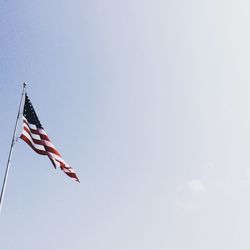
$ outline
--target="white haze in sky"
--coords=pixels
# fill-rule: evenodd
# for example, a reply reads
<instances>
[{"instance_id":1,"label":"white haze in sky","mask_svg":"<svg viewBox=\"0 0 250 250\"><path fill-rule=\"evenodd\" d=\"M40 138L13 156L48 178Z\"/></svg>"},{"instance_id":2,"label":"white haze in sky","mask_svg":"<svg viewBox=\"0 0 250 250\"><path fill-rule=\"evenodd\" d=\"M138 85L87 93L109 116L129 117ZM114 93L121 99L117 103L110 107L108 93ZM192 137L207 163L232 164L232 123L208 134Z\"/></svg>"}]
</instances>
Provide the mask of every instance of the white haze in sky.
<instances>
[{"instance_id":1,"label":"white haze in sky","mask_svg":"<svg viewBox=\"0 0 250 250\"><path fill-rule=\"evenodd\" d=\"M17 142L14 153L2 212L0 216L0 250L7 250L223 250L249 250L250 246L250 72L250 2L241 0L228 1L216 0L207 1L189 0L166 1L138 0L116 1L112 0L32 1L1 1L0 14L0 103L1 107L0 138L0 174L2 181L23 81L28 82L28 94L46 131L64 158L78 172L81 183L75 183L60 170L55 170L48 159L36 154L22 141Z\"/></svg>"}]
</instances>

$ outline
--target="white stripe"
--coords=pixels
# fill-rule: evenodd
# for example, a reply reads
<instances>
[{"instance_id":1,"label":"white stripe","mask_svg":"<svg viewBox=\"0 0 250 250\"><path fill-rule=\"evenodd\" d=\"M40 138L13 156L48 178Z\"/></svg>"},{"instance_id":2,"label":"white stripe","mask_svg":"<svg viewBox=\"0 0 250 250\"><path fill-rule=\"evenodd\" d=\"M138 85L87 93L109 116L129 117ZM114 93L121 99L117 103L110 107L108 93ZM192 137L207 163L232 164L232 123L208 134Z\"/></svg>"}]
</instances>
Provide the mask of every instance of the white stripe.
<instances>
[{"instance_id":1,"label":"white stripe","mask_svg":"<svg viewBox=\"0 0 250 250\"><path fill-rule=\"evenodd\" d=\"M66 173L71 173L76 174L76 172L71 168L63 168L63 171Z\"/></svg>"},{"instance_id":2,"label":"white stripe","mask_svg":"<svg viewBox=\"0 0 250 250\"><path fill-rule=\"evenodd\" d=\"M24 130L22 133L24 136L28 138L31 143L36 149L41 150L46 152L45 148L44 147L44 146L37 144L34 143L31 136L30 137L29 133L26 133L28 132Z\"/></svg>"},{"instance_id":3,"label":"white stripe","mask_svg":"<svg viewBox=\"0 0 250 250\"><path fill-rule=\"evenodd\" d=\"M49 141L45 140L43 140L44 144L49 147L56 149L54 145Z\"/></svg>"},{"instance_id":4,"label":"white stripe","mask_svg":"<svg viewBox=\"0 0 250 250\"><path fill-rule=\"evenodd\" d=\"M24 122L24 126L30 131L32 138L38 140L43 141L45 145L51 147L51 148L55 148L55 147L50 141L44 140L38 135L33 133L32 132L29 128L27 124L25 123ZM41 131L39 128L38 130L39 134Z\"/></svg>"},{"instance_id":5,"label":"white stripe","mask_svg":"<svg viewBox=\"0 0 250 250\"><path fill-rule=\"evenodd\" d=\"M42 129L38 128L39 133L44 135L48 136L44 130L45 129Z\"/></svg>"},{"instance_id":6,"label":"white stripe","mask_svg":"<svg viewBox=\"0 0 250 250\"><path fill-rule=\"evenodd\" d=\"M25 122L24 125L27 129L29 129L32 138L38 140L43 141L45 145L55 149L58 151L55 147L51 142L46 140L42 140L40 136L36 134L34 134L30 131L29 127ZM52 158L60 161L65 164L66 164L63 159L59 156L53 153L48 152L48 154L50 154ZM36 130L40 133L44 135L47 135L43 129L32 128ZM43 150L45 150L44 146L40 145L39 146L43 147ZM29 134L25 131L23 131L27 134ZM31 124L29 123L29 125L33 125ZM27 121L26 117L25 120ZM29 137L30 139L30 134ZM33 126L34 128L34 125Z\"/></svg>"},{"instance_id":7,"label":"white stripe","mask_svg":"<svg viewBox=\"0 0 250 250\"><path fill-rule=\"evenodd\" d=\"M51 157L52 158L61 162L66 165L67 165L65 161L59 156L53 153L49 152L48 153Z\"/></svg>"},{"instance_id":8,"label":"white stripe","mask_svg":"<svg viewBox=\"0 0 250 250\"><path fill-rule=\"evenodd\" d=\"M50 153L48 153L52 158L56 165L56 166L60 167L61 166L60 163L61 162L64 164L66 165L63 167L63 171L67 173L72 173L76 174L76 173L63 159L54 154Z\"/></svg>"},{"instance_id":9,"label":"white stripe","mask_svg":"<svg viewBox=\"0 0 250 250\"><path fill-rule=\"evenodd\" d=\"M45 150L44 146L37 144L35 144L31 138L36 139L41 141L41 137L39 135L35 134L33 134L30 130L30 128L38 131L39 133L39 134L48 136L44 130L40 128L37 128L37 126L28 122L26 118L23 115L23 119L30 125L28 126L25 122L24 125L27 129L28 128L31 134L31 137L30 135L27 131L23 130L22 134L28 138L31 143L34 147L35 148L42 151L47 152L51 159L55 164L56 166L60 167L62 162L65 166L61 168L65 173L69 173L76 174L76 172L59 156L53 153L51 153ZM46 140L42 140L46 146L48 146L57 150L58 151L55 147L50 141ZM74 177L70 177L73 179L77 181L78 179Z\"/></svg>"},{"instance_id":10,"label":"white stripe","mask_svg":"<svg viewBox=\"0 0 250 250\"><path fill-rule=\"evenodd\" d=\"M72 173L76 174L75 170L72 168L67 164L66 164L63 169L63 171L68 173Z\"/></svg>"},{"instance_id":11,"label":"white stripe","mask_svg":"<svg viewBox=\"0 0 250 250\"><path fill-rule=\"evenodd\" d=\"M29 123L27 119L24 117L22 118L28 123L30 128L36 130L38 129L36 125ZM25 124L25 123L24 122L24 124Z\"/></svg>"},{"instance_id":12,"label":"white stripe","mask_svg":"<svg viewBox=\"0 0 250 250\"><path fill-rule=\"evenodd\" d=\"M24 127L25 127L30 131L31 135L32 138L37 140L41 140L41 137L37 134L32 133L29 127L26 123L24 123Z\"/></svg>"}]
</instances>

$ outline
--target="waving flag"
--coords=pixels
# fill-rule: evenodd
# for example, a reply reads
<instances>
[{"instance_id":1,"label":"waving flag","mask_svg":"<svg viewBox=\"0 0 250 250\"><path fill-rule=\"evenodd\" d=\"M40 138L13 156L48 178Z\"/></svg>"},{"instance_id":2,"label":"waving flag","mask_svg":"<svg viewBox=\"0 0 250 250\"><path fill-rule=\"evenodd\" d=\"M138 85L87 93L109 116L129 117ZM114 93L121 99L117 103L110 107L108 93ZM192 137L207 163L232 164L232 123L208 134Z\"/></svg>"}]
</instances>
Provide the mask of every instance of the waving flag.
<instances>
[{"instance_id":1,"label":"waving flag","mask_svg":"<svg viewBox=\"0 0 250 250\"><path fill-rule=\"evenodd\" d=\"M51 142L48 136L44 130L37 116L32 104L26 93L25 97L25 101L23 113L23 130L20 138L24 140L33 150L39 154L48 156L55 168L60 167L62 171L70 177L75 180L79 182L78 178L75 171L63 160L61 155L55 147Z\"/></svg>"}]
</instances>

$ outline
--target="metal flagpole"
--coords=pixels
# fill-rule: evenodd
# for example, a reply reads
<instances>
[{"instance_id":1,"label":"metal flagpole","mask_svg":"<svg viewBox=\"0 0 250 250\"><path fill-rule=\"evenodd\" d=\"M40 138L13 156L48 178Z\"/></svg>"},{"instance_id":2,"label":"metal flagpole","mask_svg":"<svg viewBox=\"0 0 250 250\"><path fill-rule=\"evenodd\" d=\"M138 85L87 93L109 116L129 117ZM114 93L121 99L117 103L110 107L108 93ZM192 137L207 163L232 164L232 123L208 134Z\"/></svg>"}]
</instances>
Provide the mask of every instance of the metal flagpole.
<instances>
[{"instance_id":1,"label":"metal flagpole","mask_svg":"<svg viewBox=\"0 0 250 250\"><path fill-rule=\"evenodd\" d=\"M16 134L18 122L20 115L21 108L23 100L23 97L25 93L26 89L26 83L23 83L23 87L22 94L19 106L17 117L16 121L13 135L11 145L7 162L6 171L5 169L5 174L1 191L0 202L0 213L1 211L2 205L5 191L7 179L8 178L9 168L12 156L12 154L15 143Z\"/></svg>"}]
</instances>

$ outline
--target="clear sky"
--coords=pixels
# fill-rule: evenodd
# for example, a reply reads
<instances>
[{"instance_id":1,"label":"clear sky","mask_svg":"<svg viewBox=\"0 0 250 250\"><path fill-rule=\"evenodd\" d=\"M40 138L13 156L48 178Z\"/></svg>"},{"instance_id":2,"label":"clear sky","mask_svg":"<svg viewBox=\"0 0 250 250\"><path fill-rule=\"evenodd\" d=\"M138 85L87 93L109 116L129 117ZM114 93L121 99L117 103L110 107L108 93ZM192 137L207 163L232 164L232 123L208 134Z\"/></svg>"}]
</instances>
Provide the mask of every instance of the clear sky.
<instances>
[{"instance_id":1,"label":"clear sky","mask_svg":"<svg viewBox=\"0 0 250 250\"><path fill-rule=\"evenodd\" d=\"M2 181L23 82L28 82L28 94L46 131L67 162L76 170L81 180L80 184L73 181L60 170L55 170L47 158L36 154L22 141L18 141L15 148L2 212L0 216L0 250L198 250L250 250L250 73L249 69L250 53L250 5L248 1L238 0L225 1L221 0L202 1L198 0L133 0L121 1L109 0L27 1L0 1L0 99L1 111L0 134L0 176Z\"/></svg>"}]
</instances>

